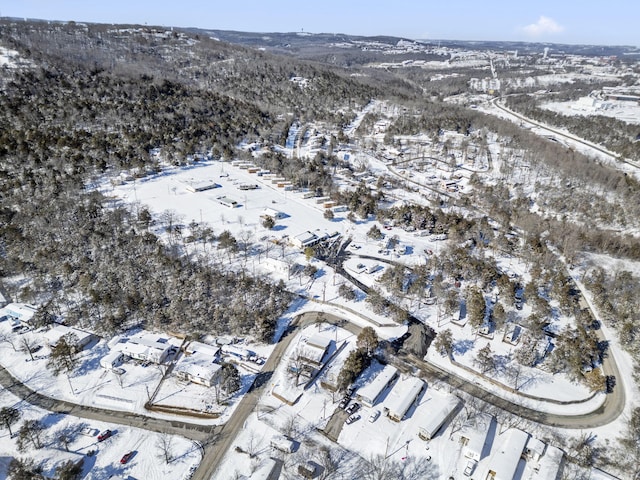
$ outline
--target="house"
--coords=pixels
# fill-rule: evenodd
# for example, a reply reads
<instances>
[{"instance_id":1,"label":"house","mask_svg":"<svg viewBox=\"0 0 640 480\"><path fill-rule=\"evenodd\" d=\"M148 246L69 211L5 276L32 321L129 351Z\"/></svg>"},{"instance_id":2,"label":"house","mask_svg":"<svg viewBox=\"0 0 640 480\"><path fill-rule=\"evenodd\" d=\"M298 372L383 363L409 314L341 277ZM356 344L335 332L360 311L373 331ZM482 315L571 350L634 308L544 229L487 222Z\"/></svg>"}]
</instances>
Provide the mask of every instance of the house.
<instances>
[{"instance_id":1,"label":"house","mask_svg":"<svg viewBox=\"0 0 640 480\"><path fill-rule=\"evenodd\" d=\"M154 333L144 331L126 340L122 347L121 351L123 354L135 359L158 364L164 361L173 347L168 341L168 338Z\"/></svg>"},{"instance_id":2,"label":"house","mask_svg":"<svg viewBox=\"0 0 640 480\"><path fill-rule=\"evenodd\" d=\"M486 413L480 413L466 422L459 433L459 442L462 446L462 454L468 458L479 462L482 458L483 452L489 436L490 432L495 430L496 424L494 417Z\"/></svg>"},{"instance_id":3,"label":"house","mask_svg":"<svg viewBox=\"0 0 640 480\"><path fill-rule=\"evenodd\" d=\"M210 387L218 382L221 372L221 364L215 363L216 357L204 352L194 351L194 353L182 355L174 367L174 372L178 378Z\"/></svg>"},{"instance_id":4,"label":"house","mask_svg":"<svg viewBox=\"0 0 640 480\"><path fill-rule=\"evenodd\" d=\"M219 203L229 208L235 208L238 206L238 202L234 200L224 196L217 198L218 203Z\"/></svg>"},{"instance_id":5,"label":"house","mask_svg":"<svg viewBox=\"0 0 640 480\"><path fill-rule=\"evenodd\" d=\"M521 430L512 428L500 435L496 440L501 442L489 460L486 475L479 477L487 480L513 480L529 437L528 433Z\"/></svg>"},{"instance_id":6,"label":"house","mask_svg":"<svg viewBox=\"0 0 640 480\"><path fill-rule=\"evenodd\" d=\"M309 231L306 231L296 236L291 240L294 246L301 249L314 246L321 242L325 238L319 236L314 233Z\"/></svg>"},{"instance_id":7,"label":"house","mask_svg":"<svg viewBox=\"0 0 640 480\"><path fill-rule=\"evenodd\" d=\"M194 193L199 192L206 191L212 189L219 188L222 186L211 180L201 180L191 179L183 182L187 191Z\"/></svg>"},{"instance_id":8,"label":"house","mask_svg":"<svg viewBox=\"0 0 640 480\"><path fill-rule=\"evenodd\" d=\"M425 382L420 379L414 377L400 378L394 386L385 400L384 405L384 410L388 417L392 420L399 422L404 418L406 414L413 404L417 401L419 396L426 387Z\"/></svg>"},{"instance_id":9,"label":"house","mask_svg":"<svg viewBox=\"0 0 640 480\"><path fill-rule=\"evenodd\" d=\"M64 325L55 325L44 334L45 341L49 347L54 347L64 335L74 335L77 339L75 346L76 351L80 351L86 347L91 341L95 339L95 335L91 333L71 327L68 327Z\"/></svg>"},{"instance_id":10,"label":"house","mask_svg":"<svg viewBox=\"0 0 640 480\"><path fill-rule=\"evenodd\" d=\"M422 439L427 441L432 439L448 421L456 415L461 404L459 398L453 395L438 392L431 389L431 394L429 400L430 414L423 424L419 426L418 436Z\"/></svg>"},{"instance_id":11,"label":"house","mask_svg":"<svg viewBox=\"0 0 640 480\"><path fill-rule=\"evenodd\" d=\"M299 344L297 351L298 358L304 362L310 364L311 367L320 367L324 363L323 360L328 350L332 340L319 334L315 334Z\"/></svg>"},{"instance_id":12,"label":"house","mask_svg":"<svg viewBox=\"0 0 640 480\"><path fill-rule=\"evenodd\" d=\"M238 185L238 189L243 191L259 189L259 185L255 184L245 183Z\"/></svg>"},{"instance_id":13,"label":"house","mask_svg":"<svg viewBox=\"0 0 640 480\"><path fill-rule=\"evenodd\" d=\"M230 345L222 345L221 350L224 354L229 355L236 358L236 359L245 361L248 360L252 353L247 350L238 347L228 344Z\"/></svg>"},{"instance_id":14,"label":"house","mask_svg":"<svg viewBox=\"0 0 640 480\"><path fill-rule=\"evenodd\" d=\"M111 370L117 367L123 363L124 359L124 355L119 351L112 351L100 359L100 366L107 370Z\"/></svg>"},{"instance_id":15,"label":"house","mask_svg":"<svg viewBox=\"0 0 640 480\"><path fill-rule=\"evenodd\" d=\"M358 389L356 397L363 404L369 407L373 407L384 390L389 387L398 376L397 369L390 365L386 365L380 373L368 384Z\"/></svg>"},{"instance_id":16,"label":"house","mask_svg":"<svg viewBox=\"0 0 640 480\"><path fill-rule=\"evenodd\" d=\"M29 323L37 311L37 307L24 303L10 303L3 307L5 308L0 309L0 318L3 318L13 320L24 323Z\"/></svg>"},{"instance_id":17,"label":"house","mask_svg":"<svg viewBox=\"0 0 640 480\"><path fill-rule=\"evenodd\" d=\"M286 216L288 215L283 212L268 207L263 210L261 217L271 217L274 219L282 219L288 217Z\"/></svg>"}]
</instances>

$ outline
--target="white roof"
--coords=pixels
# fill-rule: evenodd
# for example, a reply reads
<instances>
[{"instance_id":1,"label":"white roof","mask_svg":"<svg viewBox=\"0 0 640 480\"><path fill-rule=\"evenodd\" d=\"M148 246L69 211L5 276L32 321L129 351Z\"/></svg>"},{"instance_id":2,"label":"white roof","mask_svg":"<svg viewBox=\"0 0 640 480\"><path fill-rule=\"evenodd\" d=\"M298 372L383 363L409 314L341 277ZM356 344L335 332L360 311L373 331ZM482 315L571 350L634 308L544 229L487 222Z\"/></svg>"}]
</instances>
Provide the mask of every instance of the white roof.
<instances>
[{"instance_id":1,"label":"white roof","mask_svg":"<svg viewBox=\"0 0 640 480\"><path fill-rule=\"evenodd\" d=\"M78 343L81 345L85 344L92 336L92 334L75 328L62 325L56 325L43 334L48 344L55 345L59 341L61 337L68 334L72 334L76 335L78 339Z\"/></svg>"},{"instance_id":2,"label":"white roof","mask_svg":"<svg viewBox=\"0 0 640 480\"><path fill-rule=\"evenodd\" d=\"M528 442L527 443L526 448L532 452L536 453L538 456L542 456L544 452L546 444L540 440L536 438L530 438Z\"/></svg>"},{"instance_id":3,"label":"white roof","mask_svg":"<svg viewBox=\"0 0 640 480\"><path fill-rule=\"evenodd\" d=\"M487 413L480 413L465 423L460 432L460 436L468 439L468 442L465 447L469 451L474 453L478 458L481 457L484 447L491 425L494 420L494 417Z\"/></svg>"},{"instance_id":4,"label":"white roof","mask_svg":"<svg viewBox=\"0 0 640 480\"><path fill-rule=\"evenodd\" d=\"M305 342L301 342L297 349L297 354L299 359L301 357L307 360L320 364L327 350L309 344Z\"/></svg>"},{"instance_id":5,"label":"white roof","mask_svg":"<svg viewBox=\"0 0 640 480\"><path fill-rule=\"evenodd\" d=\"M564 454L562 450L554 446L551 445L547 446L545 455L538 461L539 468L537 474L532 478L543 480L556 479L560 469Z\"/></svg>"},{"instance_id":6,"label":"white roof","mask_svg":"<svg viewBox=\"0 0 640 480\"><path fill-rule=\"evenodd\" d=\"M369 383L361 388L357 392L357 396L364 400L366 402L373 404L376 399L391 380L397 373L397 369L390 365L386 365L382 371Z\"/></svg>"},{"instance_id":7,"label":"white roof","mask_svg":"<svg viewBox=\"0 0 640 480\"><path fill-rule=\"evenodd\" d=\"M189 376L209 381L214 377L221 368L221 365L214 363L214 359L213 356L203 353L196 353L182 356L175 366L175 372L182 372L189 375Z\"/></svg>"},{"instance_id":8,"label":"white roof","mask_svg":"<svg viewBox=\"0 0 640 480\"><path fill-rule=\"evenodd\" d=\"M106 363L110 364L115 360L121 357L122 356L122 352L118 351L110 351L109 353L102 357L100 361Z\"/></svg>"},{"instance_id":9,"label":"white roof","mask_svg":"<svg viewBox=\"0 0 640 480\"><path fill-rule=\"evenodd\" d=\"M398 380L385 400L385 406L389 411L390 414L396 417L401 418L405 415L410 406L412 405L420 391L422 390L425 384L421 379L413 377L406 377L408 378Z\"/></svg>"},{"instance_id":10,"label":"white roof","mask_svg":"<svg viewBox=\"0 0 640 480\"><path fill-rule=\"evenodd\" d=\"M18 319L24 322L27 322L32 319L38 307L23 303L10 303L0 310L1 315L7 315Z\"/></svg>"},{"instance_id":11,"label":"white roof","mask_svg":"<svg viewBox=\"0 0 640 480\"><path fill-rule=\"evenodd\" d=\"M163 351L171 346L168 341L168 338L161 335L145 331L143 331L130 338L129 338L127 343L131 344L135 344Z\"/></svg>"},{"instance_id":12,"label":"white roof","mask_svg":"<svg viewBox=\"0 0 640 480\"><path fill-rule=\"evenodd\" d=\"M318 240L319 237L314 233L309 231L307 231L295 236L295 239L302 245L303 245L314 242L314 241Z\"/></svg>"},{"instance_id":13,"label":"white roof","mask_svg":"<svg viewBox=\"0 0 640 480\"><path fill-rule=\"evenodd\" d=\"M263 211L263 215L275 217L276 218L282 215L282 212L279 211L269 207L266 207Z\"/></svg>"},{"instance_id":14,"label":"white roof","mask_svg":"<svg viewBox=\"0 0 640 480\"><path fill-rule=\"evenodd\" d=\"M513 480L520 459L523 452L529 436L528 433L518 429L510 429L499 436L497 440L501 441L500 447L495 452L492 456L488 465L490 470L496 473L494 480Z\"/></svg>"},{"instance_id":15,"label":"white roof","mask_svg":"<svg viewBox=\"0 0 640 480\"><path fill-rule=\"evenodd\" d=\"M454 395L443 393L430 389L430 394L428 399L430 415L425 419L420 428L422 429L431 437L435 434L447 419L452 412L459 406L460 400Z\"/></svg>"},{"instance_id":16,"label":"white roof","mask_svg":"<svg viewBox=\"0 0 640 480\"><path fill-rule=\"evenodd\" d=\"M215 346L196 341L191 341L185 349L187 353L193 353L195 352L205 354L214 357L219 353L220 349L218 346Z\"/></svg>"},{"instance_id":17,"label":"white roof","mask_svg":"<svg viewBox=\"0 0 640 480\"><path fill-rule=\"evenodd\" d=\"M329 346L332 340L318 333L317 333L307 339L307 344L314 347L320 348L326 350Z\"/></svg>"}]
</instances>

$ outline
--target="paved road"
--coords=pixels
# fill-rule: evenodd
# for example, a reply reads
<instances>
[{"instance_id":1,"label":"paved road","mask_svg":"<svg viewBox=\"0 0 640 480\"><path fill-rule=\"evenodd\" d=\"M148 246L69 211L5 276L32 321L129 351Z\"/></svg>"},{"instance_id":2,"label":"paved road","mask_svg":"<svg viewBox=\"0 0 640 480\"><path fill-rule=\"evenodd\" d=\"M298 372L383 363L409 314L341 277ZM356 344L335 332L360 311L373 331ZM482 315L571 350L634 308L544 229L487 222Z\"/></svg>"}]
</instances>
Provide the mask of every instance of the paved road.
<instances>
[{"instance_id":1,"label":"paved road","mask_svg":"<svg viewBox=\"0 0 640 480\"><path fill-rule=\"evenodd\" d=\"M207 441L213 432L214 427L175 420L168 420L155 418L129 412L111 410L85 406L62 400L58 400L38 393L18 381L5 368L0 365L0 385L15 395L31 404L52 412L67 414L86 419L107 422L113 422L162 433L176 434L202 442Z\"/></svg>"},{"instance_id":2,"label":"paved road","mask_svg":"<svg viewBox=\"0 0 640 480\"><path fill-rule=\"evenodd\" d=\"M497 97L491 100L491 103L500 110L520 120L543 130L545 130L555 135L560 136L566 139L586 146L594 150L604 154L616 160L624 163L636 168L640 168L640 165L636 162L623 158L618 154L610 151L600 146L577 136L544 124L524 116L519 113L512 110L499 103L499 101L505 97Z\"/></svg>"},{"instance_id":3,"label":"paved road","mask_svg":"<svg viewBox=\"0 0 640 480\"><path fill-rule=\"evenodd\" d=\"M82 406L44 396L19 383L7 370L0 366L0 384L17 396L46 410L74 415L83 418L124 424L154 431L181 435L199 441L204 447L205 455L193 478L197 480L208 480L212 476L250 414L254 411L260 398L291 341L295 336L295 331L320 321L336 324L356 335L360 332L362 327L350 323L343 317L324 312L307 312L297 317L288 331L278 343L250 390L241 401L228 422L222 427L206 426L179 421L158 419L131 413ZM428 379L443 382L511 413L547 425L575 429L591 428L607 424L616 419L622 412L625 401L624 392L618 395L608 395L603 406L593 412L576 416L547 414L519 405L499 397L486 389L465 379L410 355L400 355L398 360L420 371ZM613 374L618 372L613 360L609 360L605 369Z\"/></svg>"}]
</instances>

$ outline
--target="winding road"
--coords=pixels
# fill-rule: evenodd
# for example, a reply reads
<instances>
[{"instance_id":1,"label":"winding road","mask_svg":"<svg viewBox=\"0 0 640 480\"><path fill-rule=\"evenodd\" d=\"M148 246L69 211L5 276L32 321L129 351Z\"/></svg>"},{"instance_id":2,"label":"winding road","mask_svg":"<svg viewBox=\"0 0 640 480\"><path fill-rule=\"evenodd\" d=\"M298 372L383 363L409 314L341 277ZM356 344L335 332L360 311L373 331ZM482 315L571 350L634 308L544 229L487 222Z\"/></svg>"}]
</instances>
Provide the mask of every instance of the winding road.
<instances>
[{"instance_id":1,"label":"winding road","mask_svg":"<svg viewBox=\"0 0 640 480\"><path fill-rule=\"evenodd\" d=\"M248 392L242 399L228 422L222 426L208 426L181 421L160 419L132 413L89 407L51 398L34 391L14 378L6 369L0 366L0 384L15 395L30 403L46 410L94 420L117 423L158 432L176 434L198 441L204 447L204 456L193 477L194 480L209 480L214 473L250 414L255 410L259 400L297 331L320 321L338 325L357 335L362 327L348 321L348 314L343 317L324 312L315 311L301 314L292 322L291 326L278 343ZM497 395L487 389L464 378L410 355L398 355L397 360L419 371L426 380L442 382L518 416L549 426L573 429L586 429L605 425L613 421L622 413L625 403L623 388L616 388L613 393L608 395L602 406L593 412L581 415L562 415L545 413L516 404ZM611 358L607 358L605 370L616 376L617 367Z\"/></svg>"}]
</instances>

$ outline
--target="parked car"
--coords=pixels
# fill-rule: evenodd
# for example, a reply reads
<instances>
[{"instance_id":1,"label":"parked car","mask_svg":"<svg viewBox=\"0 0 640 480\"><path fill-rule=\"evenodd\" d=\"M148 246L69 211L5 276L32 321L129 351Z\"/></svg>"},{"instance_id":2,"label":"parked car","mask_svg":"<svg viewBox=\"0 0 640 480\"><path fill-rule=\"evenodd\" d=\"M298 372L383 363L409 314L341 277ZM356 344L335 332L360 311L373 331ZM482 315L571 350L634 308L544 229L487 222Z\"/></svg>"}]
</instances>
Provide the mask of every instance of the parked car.
<instances>
[{"instance_id":1,"label":"parked car","mask_svg":"<svg viewBox=\"0 0 640 480\"><path fill-rule=\"evenodd\" d=\"M464 475L469 477L471 476L476 465L476 461L474 460L469 460L464 470Z\"/></svg>"},{"instance_id":2,"label":"parked car","mask_svg":"<svg viewBox=\"0 0 640 480\"><path fill-rule=\"evenodd\" d=\"M350 397L346 396L342 398L339 404L339 408L344 409L346 408L350 401Z\"/></svg>"},{"instance_id":3,"label":"parked car","mask_svg":"<svg viewBox=\"0 0 640 480\"><path fill-rule=\"evenodd\" d=\"M379 417L381 412L379 411L381 410L375 410L374 413L373 411L369 417L369 422L372 423L376 421Z\"/></svg>"},{"instance_id":4,"label":"parked car","mask_svg":"<svg viewBox=\"0 0 640 480\"><path fill-rule=\"evenodd\" d=\"M356 402L355 402L349 406L346 410L346 411L348 414L352 414L356 412L360 407L360 404Z\"/></svg>"},{"instance_id":5,"label":"parked car","mask_svg":"<svg viewBox=\"0 0 640 480\"><path fill-rule=\"evenodd\" d=\"M346 420L346 424L350 424L360 419L361 418L359 414L352 414L354 415L350 415Z\"/></svg>"},{"instance_id":6,"label":"parked car","mask_svg":"<svg viewBox=\"0 0 640 480\"><path fill-rule=\"evenodd\" d=\"M120 458L120 463L122 464L126 464L130 459L133 456L134 452L132 451L125 453L121 459Z\"/></svg>"},{"instance_id":7,"label":"parked car","mask_svg":"<svg viewBox=\"0 0 640 480\"><path fill-rule=\"evenodd\" d=\"M112 431L108 429L100 433L97 437L98 442L101 442L107 439L112 436Z\"/></svg>"}]
</instances>

